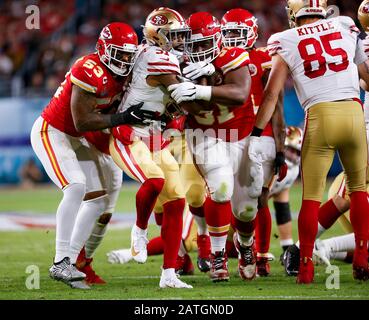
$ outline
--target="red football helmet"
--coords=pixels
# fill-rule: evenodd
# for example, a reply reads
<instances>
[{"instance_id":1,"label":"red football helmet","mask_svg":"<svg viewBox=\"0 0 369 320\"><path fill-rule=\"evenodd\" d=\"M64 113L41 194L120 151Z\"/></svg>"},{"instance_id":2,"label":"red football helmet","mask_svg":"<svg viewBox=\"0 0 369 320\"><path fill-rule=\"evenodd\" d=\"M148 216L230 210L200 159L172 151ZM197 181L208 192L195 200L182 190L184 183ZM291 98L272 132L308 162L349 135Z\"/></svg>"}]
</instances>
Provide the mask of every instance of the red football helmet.
<instances>
[{"instance_id":1,"label":"red football helmet","mask_svg":"<svg viewBox=\"0 0 369 320\"><path fill-rule=\"evenodd\" d=\"M188 18L187 23L190 29L190 37L185 42L185 53L190 59L193 62L205 61L210 62L216 58L220 52L221 46L221 33L220 24L218 20L208 12L198 12L193 14Z\"/></svg>"},{"instance_id":2,"label":"red football helmet","mask_svg":"<svg viewBox=\"0 0 369 320\"><path fill-rule=\"evenodd\" d=\"M224 46L237 47L241 47L245 49L248 49L253 47L258 37L258 29L257 20L249 11L239 8L229 10L225 13L221 21L222 41ZM237 34L237 36L232 36L232 34Z\"/></svg>"},{"instance_id":3,"label":"red football helmet","mask_svg":"<svg viewBox=\"0 0 369 320\"><path fill-rule=\"evenodd\" d=\"M126 76L129 74L133 67L137 52L138 38L133 28L127 24L118 22L114 22L105 26L102 30L96 45L96 49L101 61L105 65L114 73L120 76Z\"/></svg>"}]
</instances>

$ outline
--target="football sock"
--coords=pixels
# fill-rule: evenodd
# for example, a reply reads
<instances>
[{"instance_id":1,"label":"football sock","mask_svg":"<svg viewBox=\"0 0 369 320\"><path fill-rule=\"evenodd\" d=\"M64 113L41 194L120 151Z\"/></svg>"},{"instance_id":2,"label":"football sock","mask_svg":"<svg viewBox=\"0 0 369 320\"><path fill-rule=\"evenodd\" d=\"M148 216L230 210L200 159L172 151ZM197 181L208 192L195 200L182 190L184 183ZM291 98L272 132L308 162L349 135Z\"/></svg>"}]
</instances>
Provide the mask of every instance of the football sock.
<instances>
[{"instance_id":1,"label":"football sock","mask_svg":"<svg viewBox=\"0 0 369 320\"><path fill-rule=\"evenodd\" d=\"M325 203L319 208L318 219L319 223L325 230L330 228L334 223L342 214L337 208L333 201L333 199L331 199Z\"/></svg>"},{"instance_id":2,"label":"football sock","mask_svg":"<svg viewBox=\"0 0 369 320\"><path fill-rule=\"evenodd\" d=\"M282 247L283 251L286 251L289 246L293 245L293 240L291 237L290 239L286 239L280 240L280 246Z\"/></svg>"},{"instance_id":3,"label":"football sock","mask_svg":"<svg viewBox=\"0 0 369 320\"><path fill-rule=\"evenodd\" d=\"M86 242L85 246L86 258L92 258L93 255L95 251L100 244L102 240L103 239L107 229L107 224L104 224L97 221L94 226L92 232L90 236Z\"/></svg>"},{"instance_id":4,"label":"football sock","mask_svg":"<svg viewBox=\"0 0 369 320\"><path fill-rule=\"evenodd\" d=\"M246 222L242 221L237 218L233 216L233 222L232 224L237 232L237 238L242 247L250 246L252 244L253 240L254 231L256 226L256 216L253 220Z\"/></svg>"},{"instance_id":5,"label":"football sock","mask_svg":"<svg viewBox=\"0 0 369 320\"><path fill-rule=\"evenodd\" d=\"M210 237L211 247L211 252L213 253L225 250L225 246L231 218L232 210L230 201L222 203L218 203L214 201L209 197L205 201L204 207L205 211L205 217Z\"/></svg>"},{"instance_id":6,"label":"football sock","mask_svg":"<svg viewBox=\"0 0 369 320\"><path fill-rule=\"evenodd\" d=\"M163 215L162 212L158 213L159 212L155 212L154 217L155 215L155 221L158 226L161 226L162 224Z\"/></svg>"},{"instance_id":7,"label":"football sock","mask_svg":"<svg viewBox=\"0 0 369 320\"><path fill-rule=\"evenodd\" d=\"M300 245L300 258L309 257L307 258L312 258L312 254L317 232L318 226L318 214L319 210L320 202L312 200L303 200L301 209L299 214L298 221L298 230Z\"/></svg>"},{"instance_id":8,"label":"football sock","mask_svg":"<svg viewBox=\"0 0 369 320\"><path fill-rule=\"evenodd\" d=\"M105 211L107 203L107 195L105 195L94 199L83 201L77 216L76 220L71 237L70 245L70 249L71 255L70 254L71 263L74 264L75 263L79 253L85 244L87 240L90 236L98 218Z\"/></svg>"},{"instance_id":9,"label":"football sock","mask_svg":"<svg viewBox=\"0 0 369 320\"><path fill-rule=\"evenodd\" d=\"M164 249L164 245L161 235L150 240L147 245L147 253L149 256L154 255L158 255L163 253Z\"/></svg>"},{"instance_id":10,"label":"football sock","mask_svg":"<svg viewBox=\"0 0 369 320\"><path fill-rule=\"evenodd\" d=\"M355 265L362 266L368 266L368 251L369 223L369 209L368 196L367 192L361 191L351 192L350 197L351 201L350 206L350 219L355 235L355 241L356 245L353 262Z\"/></svg>"},{"instance_id":11,"label":"football sock","mask_svg":"<svg viewBox=\"0 0 369 320\"><path fill-rule=\"evenodd\" d=\"M66 186L63 191L63 198L60 203L57 210L56 215L56 253L54 258L54 262L59 262L65 257L70 257L70 241L73 228L78 211L84 197L85 193L85 185L77 183Z\"/></svg>"},{"instance_id":12,"label":"football sock","mask_svg":"<svg viewBox=\"0 0 369 320\"><path fill-rule=\"evenodd\" d=\"M157 198L161 191L164 185L165 180L161 178L152 178L145 181L140 187L136 195L136 206L137 214L136 225L141 229L146 230L150 216L156 202Z\"/></svg>"},{"instance_id":13,"label":"football sock","mask_svg":"<svg viewBox=\"0 0 369 320\"><path fill-rule=\"evenodd\" d=\"M165 203L163 206L164 211L163 214L163 221L161 229L161 236L163 241L164 247L164 256L163 269L174 268L176 267L176 262L180 246L182 239L183 217L183 213L185 205L185 199L178 199Z\"/></svg>"},{"instance_id":14,"label":"football sock","mask_svg":"<svg viewBox=\"0 0 369 320\"><path fill-rule=\"evenodd\" d=\"M197 231L199 235L209 235L205 218L204 207L202 206L197 208L190 206L189 207L190 211L193 215L197 225Z\"/></svg>"},{"instance_id":15,"label":"football sock","mask_svg":"<svg viewBox=\"0 0 369 320\"><path fill-rule=\"evenodd\" d=\"M260 253L266 253L269 251L272 223L270 211L268 207L263 207L265 208L259 208L257 214L255 230L256 248L257 252Z\"/></svg>"}]
</instances>

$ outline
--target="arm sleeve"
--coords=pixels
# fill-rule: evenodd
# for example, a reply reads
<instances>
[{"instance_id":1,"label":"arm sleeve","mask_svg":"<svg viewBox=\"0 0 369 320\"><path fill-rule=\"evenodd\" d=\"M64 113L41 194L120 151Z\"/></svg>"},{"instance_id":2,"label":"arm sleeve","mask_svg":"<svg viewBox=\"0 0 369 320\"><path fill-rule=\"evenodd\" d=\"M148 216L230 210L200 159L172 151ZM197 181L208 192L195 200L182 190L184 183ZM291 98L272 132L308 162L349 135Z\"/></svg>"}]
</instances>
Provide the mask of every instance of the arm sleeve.
<instances>
[{"instance_id":1,"label":"arm sleeve","mask_svg":"<svg viewBox=\"0 0 369 320\"><path fill-rule=\"evenodd\" d=\"M146 70L148 75L153 75L172 74L176 74L180 75L181 73L178 60L173 54L159 50L157 50L150 54L147 58L146 62L147 66Z\"/></svg>"}]
</instances>

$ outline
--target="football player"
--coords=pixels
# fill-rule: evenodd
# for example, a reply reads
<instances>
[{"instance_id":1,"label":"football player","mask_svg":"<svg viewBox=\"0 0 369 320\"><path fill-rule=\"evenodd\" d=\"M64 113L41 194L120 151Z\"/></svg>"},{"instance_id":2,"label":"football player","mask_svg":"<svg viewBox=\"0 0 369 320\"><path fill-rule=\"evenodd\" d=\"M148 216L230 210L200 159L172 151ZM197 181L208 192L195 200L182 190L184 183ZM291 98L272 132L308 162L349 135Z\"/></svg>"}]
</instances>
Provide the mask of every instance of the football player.
<instances>
[{"instance_id":1,"label":"football player","mask_svg":"<svg viewBox=\"0 0 369 320\"><path fill-rule=\"evenodd\" d=\"M163 147L161 132L161 120L153 121L151 127L140 124L132 126L123 125L114 129L110 147L110 151L114 160L121 169L134 179L142 183L136 195L137 220L131 231L131 248L133 259L140 263L144 263L147 258L147 227L149 218L157 200L163 205L163 219L161 229L161 234L164 244L164 262L159 287L164 288L193 288L179 279L175 273L175 267L181 240L182 226L182 217L185 205L185 193L180 177L179 166L176 160L167 148ZM125 96L119 110L125 112L133 105L144 101L143 109L158 113L161 117L167 109L173 105L167 90L168 86L179 82L177 76L181 75L178 58L171 52L173 45L173 40L183 39L189 30L182 16L173 9L160 7L148 14L143 31L146 42L141 48L135 65L129 90ZM188 108L198 108L195 104L186 103Z\"/></svg>"},{"instance_id":2,"label":"football player","mask_svg":"<svg viewBox=\"0 0 369 320\"><path fill-rule=\"evenodd\" d=\"M265 86L269 75L271 64L271 58L265 48L256 48L255 43L258 37L258 30L257 19L248 11L243 8L232 9L225 13L221 21L221 27L224 47L238 47L246 49L249 53L251 62L249 66L252 80L251 91L249 98L248 117L248 122L253 123L263 95L263 90ZM260 276L267 276L270 272L270 266L268 262L268 253L270 241L271 229L271 215L268 207L269 189L272 182L268 185L262 186L261 195L258 200L258 209L255 234L256 238L257 262L257 274ZM276 162L280 161L284 159L283 153L285 137L285 127L283 113L283 92L281 92L277 107L272 119L263 134L265 136L273 137L276 144ZM281 181L286 173L284 172L279 181ZM287 164L282 169L287 171ZM276 168L280 168L277 164Z\"/></svg>"},{"instance_id":3,"label":"football player","mask_svg":"<svg viewBox=\"0 0 369 320\"><path fill-rule=\"evenodd\" d=\"M83 132L98 130L114 127L123 123L142 122L147 116L150 120L154 115L150 112L142 111L140 106L134 106L126 112L121 114L104 114L100 111L110 108L122 96L122 88L133 66L137 50L137 35L129 25L122 23L112 23L103 28L96 46L97 51L78 59L66 75L65 80L60 86L51 100L38 119L34 123L31 134L31 141L33 149L43 165L49 177L63 192L63 198L57 210L56 217L57 221L56 230L56 252L53 264L49 271L51 278L69 283L86 278L85 274L77 270L74 266L79 250L71 254L70 243L73 229L78 209L81 216L90 215L98 216L105 211L107 204L107 195L103 181L91 176L91 172L97 173L101 171L98 155L84 143Z\"/></svg>"},{"instance_id":4,"label":"football player","mask_svg":"<svg viewBox=\"0 0 369 320\"><path fill-rule=\"evenodd\" d=\"M279 92L283 87L289 73L291 72L299 100L306 112L305 128L301 154L301 172L303 179L303 200L298 220L300 249L300 262L297 283L306 284L313 282L314 270L312 255L318 224L318 214L328 172L337 149L347 177L347 189L351 199L350 210L351 221L355 234L356 245L353 262L353 275L355 279L367 280L369 276L367 247L369 224L369 210L366 189L366 180L367 158L365 124L359 96L359 75L368 82L367 59L358 39L359 31L351 18L342 16L327 20L327 1L289 0L287 8L291 29L274 35L268 41L269 52L272 56L272 69L250 142L249 153L257 155L261 153L259 146L260 134L273 114Z\"/></svg>"},{"instance_id":5,"label":"football player","mask_svg":"<svg viewBox=\"0 0 369 320\"><path fill-rule=\"evenodd\" d=\"M253 181L248 171L239 170L239 168L248 168L248 161L246 149L248 142L246 138L250 131L252 126L247 124L247 100L250 91L251 79L248 67L249 61L249 55L245 49L234 47L221 48L221 30L219 21L208 12L198 12L190 16L187 22L191 30L191 36L185 43L185 51L193 64L183 69L183 75L193 80L199 78L200 83L205 79L208 85L203 85L187 82L168 87L172 92L171 96L179 103L185 101L204 100L199 104L204 108L211 105L212 111L203 110L197 115L188 115L188 123L187 140L196 165L207 183L209 195L205 203L205 216L211 240L211 262L210 277L215 282L229 280L227 261L225 246L233 209L237 222L238 232L235 239L239 253L239 272L242 279L252 280L256 274L256 256L253 238L258 195L251 197L248 193ZM275 147L273 138L266 137L262 144L268 151L263 164L272 163L275 157ZM264 177L270 178L267 172ZM262 169L258 167L255 171Z\"/></svg>"}]
</instances>

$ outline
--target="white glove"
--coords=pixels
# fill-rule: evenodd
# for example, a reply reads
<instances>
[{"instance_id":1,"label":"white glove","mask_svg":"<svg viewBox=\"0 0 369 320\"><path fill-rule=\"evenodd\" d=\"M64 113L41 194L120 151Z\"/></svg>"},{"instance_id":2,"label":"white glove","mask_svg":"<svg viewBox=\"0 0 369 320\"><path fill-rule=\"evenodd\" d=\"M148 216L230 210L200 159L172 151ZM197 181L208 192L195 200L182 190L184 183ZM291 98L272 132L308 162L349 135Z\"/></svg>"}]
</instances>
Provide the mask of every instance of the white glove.
<instances>
[{"instance_id":1,"label":"white glove","mask_svg":"<svg viewBox=\"0 0 369 320\"><path fill-rule=\"evenodd\" d=\"M191 80L194 80L202 76L210 76L215 73L215 69L214 64L203 61L199 62L193 63L188 63L188 66L185 67L182 72L185 77Z\"/></svg>"},{"instance_id":2,"label":"white glove","mask_svg":"<svg viewBox=\"0 0 369 320\"><path fill-rule=\"evenodd\" d=\"M191 82L183 82L178 84L173 84L167 87L170 92L171 92L171 96L175 101L178 105L179 104L184 101L203 100L210 101L211 97L211 93L212 91L211 86L206 86L196 85Z\"/></svg>"}]
</instances>

